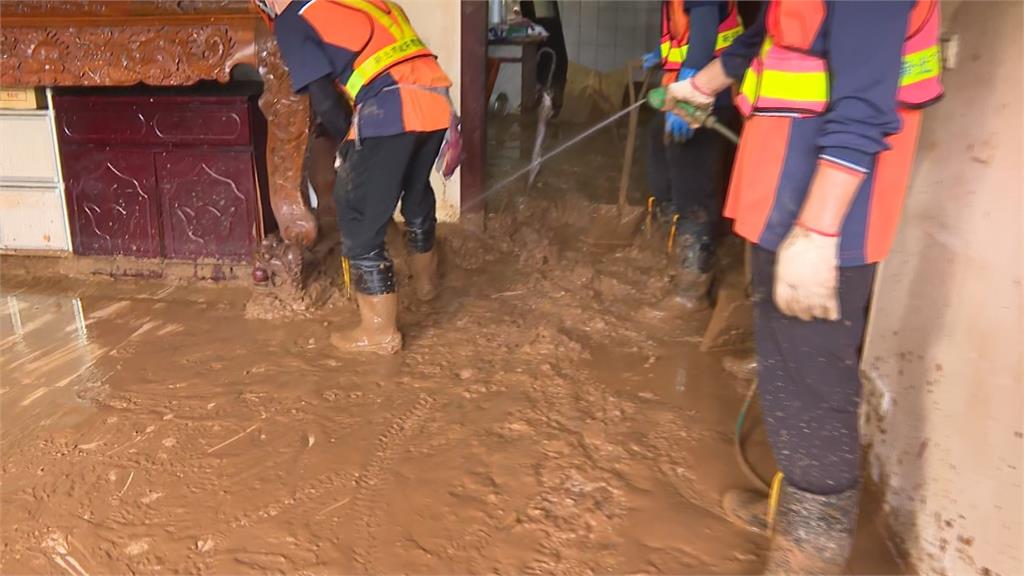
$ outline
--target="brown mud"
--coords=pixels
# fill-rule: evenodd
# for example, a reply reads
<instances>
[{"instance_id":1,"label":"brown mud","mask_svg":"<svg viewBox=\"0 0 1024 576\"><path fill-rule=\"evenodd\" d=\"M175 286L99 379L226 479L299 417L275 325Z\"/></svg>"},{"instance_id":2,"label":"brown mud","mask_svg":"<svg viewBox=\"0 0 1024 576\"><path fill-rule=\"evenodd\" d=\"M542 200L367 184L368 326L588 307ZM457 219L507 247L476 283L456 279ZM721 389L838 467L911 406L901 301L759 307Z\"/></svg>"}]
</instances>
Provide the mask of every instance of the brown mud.
<instances>
[{"instance_id":1,"label":"brown mud","mask_svg":"<svg viewBox=\"0 0 1024 576\"><path fill-rule=\"evenodd\" d=\"M638 321L637 310L664 297L669 287L662 239L656 236L623 248L596 247L579 241L582 226L572 202L597 201L618 182L594 155L594 146L617 149L611 136L543 169L535 194L509 193L504 210L489 216L485 234L449 226L441 228L441 294L429 304L415 301L400 273L402 353L393 357L344 355L329 344L330 333L354 325L357 312L339 295L311 314L266 320L245 316L252 289L233 285L175 285L144 280L66 279L7 273L0 296L0 453L2 457L0 574L90 574L176 572L217 574L462 573L549 574L634 573L756 573L769 543L725 521L718 499L729 488L750 487L731 454L732 428L742 400L736 380L721 368L721 352L699 350L710 311L665 326ZM866 505L853 569L867 575L899 572L880 535L878 506ZM762 432L748 442L754 464L764 477L773 469Z\"/></svg>"}]
</instances>

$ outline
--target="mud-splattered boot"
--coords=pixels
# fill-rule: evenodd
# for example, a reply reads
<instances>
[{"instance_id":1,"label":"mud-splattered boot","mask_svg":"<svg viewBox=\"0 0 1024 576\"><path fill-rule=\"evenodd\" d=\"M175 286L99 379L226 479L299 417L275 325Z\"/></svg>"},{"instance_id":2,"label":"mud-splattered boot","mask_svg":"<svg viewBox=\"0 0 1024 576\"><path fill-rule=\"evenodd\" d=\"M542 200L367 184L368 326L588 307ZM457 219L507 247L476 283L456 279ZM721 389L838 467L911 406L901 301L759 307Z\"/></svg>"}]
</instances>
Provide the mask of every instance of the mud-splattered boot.
<instances>
[{"instance_id":1,"label":"mud-splattered boot","mask_svg":"<svg viewBox=\"0 0 1024 576\"><path fill-rule=\"evenodd\" d=\"M764 574L773 575L833 575L843 573L852 547L857 517L859 493L856 488L835 495L817 495L797 489L788 483L784 483L777 510L771 547Z\"/></svg>"},{"instance_id":2,"label":"mud-splattered boot","mask_svg":"<svg viewBox=\"0 0 1024 576\"><path fill-rule=\"evenodd\" d=\"M430 252L418 254L410 254L409 259L409 265L412 276L411 282L414 292L418 299L425 302L434 299L438 292L438 262L436 250L431 250Z\"/></svg>"},{"instance_id":3,"label":"mud-splattered boot","mask_svg":"<svg viewBox=\"0 0 1024 576\"><path fill-rule=\"evenodd\" d=\"M666 230L677 218L677 210L674 204L671 200L660 200L653 197L648 197L648 213L646 223L650 230L659 229Z\"/></svg>"},{"instance_id":4,"label":"mud-splattered boot","mask_svg":"<svg viewBox=\"0 0 1024 576\"><path fill-rule=\"evenodd\" d=\"M436 228L436 218L432 215L419 220L407 221L405 238L409 259L409 266L412 276L412 284L414 292L420 301L429 301L436 297L438 290L438 256L435 248Z\"/></svg>"},{"instance_id":5,"label":"mud-splattered boot","mask_svg":"<svg viewBox=\"0 0 1024 576\"><path fill-rule=\"evenodd\" d=\"M384 354L394 354L402 349L402 335L397 328L397 318L398 301L396 292L377 296L357 294L357 299L361 321L357 327L350 331L336 333L331 336L331 343L340 350L348 352L370 352Z\"/></svg>"},{"instance_id":6,"label":"mud-splattered boot","mask_svg":"<svg viewBox=\"0 0 1024 576\"><path fill-rule=\"evenodd\" d=\"M742 380L754 380L757 376L757 372L758 364L755 352L751 352L740 356L726 356L722 362L723 368L730 374Z\"/></svg>"},{"instance_id":7,"label":"mud-splattered boot","mask_svg":"<svg viewBox=\"0 0 1024 576\"><path fill-rule=\"evenodd\" d=\"M350 352L371 352L385 354L395 354L402 348L402 336L397 327L398 298L395 289L393 265L384 248L358 258L349 259L360 317L360 323L354 330L332 334L331 343L340 350Z\"/></svg>"},{"instance_id":8,"label":"mud-splattered boot","mask_svg":"<svg viewBox=\"0 0 1024 576\"><path fill-rule=\"evenodd\" d=\"M707 309L709 305L708 296L712 280L712 268L714 253L714 248L709 229L704 226L695 227L693 224L679 223L676 237L672 242L672 248L679 257L680 270L676 277L674 289L668 297L649 307L642 309L641 317L651 320L664 320L682 317L696 311Z\"/></svg>"},{"instance_id":9,"label":"mud-splattered boot","mask_svg":"<svg viewBox=\"0 0 1024 576\"><path fill-rule=\"evenodd\" d=\"M730 490L723 496L722 505L726 518L735 525L741 527L758 534L767 535L768 531L767 520L768 498L763 494L746 490Z\"/></svg>"}]
</instances>

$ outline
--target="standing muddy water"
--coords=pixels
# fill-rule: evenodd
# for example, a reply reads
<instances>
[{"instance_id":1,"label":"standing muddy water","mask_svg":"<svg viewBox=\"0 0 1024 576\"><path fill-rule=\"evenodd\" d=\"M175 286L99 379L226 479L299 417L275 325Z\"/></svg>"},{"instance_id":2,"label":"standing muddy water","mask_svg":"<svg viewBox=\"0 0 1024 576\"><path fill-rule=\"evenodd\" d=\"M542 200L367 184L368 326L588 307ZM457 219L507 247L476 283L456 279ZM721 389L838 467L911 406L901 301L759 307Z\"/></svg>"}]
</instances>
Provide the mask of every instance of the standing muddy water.
<instances>
[{"instance_id":1,"label":"standing muddy water","mask_svg":"<svg viewBox=\"0 0 1024 576\"><path fill-rule=\"evenodd\" d=\"M2 506L0 574L97 574L153 572L322 574L361 573L449 574L756 573L769 542L724 520L717 499L728 488L749 486L731 452L732 428L742 399L736 381L721 369L720 355L698 352L707 312L667 326L640 321L636 311L668 290L666 257L659 237L620 249L598 249L575 240L586 223L574 220L569 191L612 198L622 154L609 136L544 168L532 199L508 202L506 212L489 217L487 234L442 228L443 294L429 305L404 300L400 318L406 349L394 358L341 355L327 343L330 332L354 324L356 311L337 297L323 310L292 320L246 319L249 287L5 276L0 291ZM867 504L853 568L863 574L899 573L879 532L878 508ZM772 471L762 433L755 431L749 447L762 476ZM614 166L594 170L594 146L607 148Z\"/></svg>"}]
</instances>

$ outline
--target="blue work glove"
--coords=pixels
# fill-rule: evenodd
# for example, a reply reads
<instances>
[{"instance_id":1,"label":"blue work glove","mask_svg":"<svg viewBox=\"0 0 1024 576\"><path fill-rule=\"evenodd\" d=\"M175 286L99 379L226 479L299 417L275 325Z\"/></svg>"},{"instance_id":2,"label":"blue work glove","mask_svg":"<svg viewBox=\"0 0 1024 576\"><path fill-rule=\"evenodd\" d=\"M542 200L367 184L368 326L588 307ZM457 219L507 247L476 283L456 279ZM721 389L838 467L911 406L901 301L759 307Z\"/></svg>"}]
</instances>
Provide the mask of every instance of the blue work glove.
<instances>
[{"instance_id":1,"label":"blue work glove","mask_svg":"<svg viewBox=\"0 0 1024 576\"><path fill-rule=\"evenodd\" d=\"M665 117L665 130L666 136L677 142L684 142L693 136L693 130L686 121L680 116L671 112L666 112ZM699 71L697 69L683 67L679 72L677 78L677 82L689 79Z\"/></svg>"},{"instance_id":2,"label":"blue work glove","mask_svg":"<svg viewBox=\"0 0 1024 576\"><path fill-rule=\"evenodd\" d=\"M644 71L660 67L662 63L662 60L659 48L642 56L642 64Z\"/></svg>"},{"instance_id":3,"label":"blue work glove","mask_svg":"<svg viewBox=\"0 0 1024 576\"><path fill-rule=\"evenodd\" d=\"M667 137L676 142L684 142L692 136L693 130L683 118L671 112L665 112L665 133Z\"/></svg>"}]
</instances>

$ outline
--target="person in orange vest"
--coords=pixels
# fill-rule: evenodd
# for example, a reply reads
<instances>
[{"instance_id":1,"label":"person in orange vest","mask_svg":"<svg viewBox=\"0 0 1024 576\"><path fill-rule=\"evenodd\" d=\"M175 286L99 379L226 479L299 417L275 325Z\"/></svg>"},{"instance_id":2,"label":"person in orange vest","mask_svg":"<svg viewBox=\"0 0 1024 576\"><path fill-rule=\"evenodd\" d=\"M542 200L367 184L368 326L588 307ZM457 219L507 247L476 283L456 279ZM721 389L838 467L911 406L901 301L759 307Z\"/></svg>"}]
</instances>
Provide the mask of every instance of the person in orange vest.
<instances>
[{"instance_id":1,"label":"person in orange vest","mask_svg":"<svg viewBox=\"0 0 1024 576\"><path fill-rule=\"evenodd\" d=\"M765 424L779 469L767 507L763 496L741 492L727 493L723 504L728 517L750 528L764 531L771 515L775 529L766 569L768 573L831 574L841 572L848 558L856 523L861 449L857 425L861 390L858 366L876 263L884 259L892 243L909 178L923 109L942 96L937 0L858 2L814 0L772 0L758 21L721 56L692 77L670 85L666 108L674 110L677 101L710 108L716 95L740 80L738 107L747 116L726 201L725 215L734 219L734 231L754 244L752 258L758 379Z\"/></svg>"},{"instance_id":2,"label":"person in orange vest","mask_svg":"<svg viewBox=\"0 0 1024 576\"><path fill-rule=\"evenodd\" d=\"M718 224L721 207L721 165L728 143L711 130L691 129L684 120L673 114L661 113L651 123L648 135L646 169L652 200L651 208L660 220L670 225L669 249L676 251L681 271L677 278L677 290L666 300L647 310L647 314L659 319L685 312L704 305L709 286L714 250L713 236ZM661 33L659 47L642 58L646 70L662 67L662 86L689 78L729 46L743 31L735 2L720 0L664 0L661 4ZM716 113L721 117L736 116L727 96L716 101Z\"/></svg>"},{"instance_id":3,"label":"person in orange vest","mask_svg":"<svg viewBox=\"0 0 1024 576\"><path fill-rule=\"evenodd\" d=\"M405 225L405 239L415 294L426 301L437 293L437 258L435 249L436 201L429 177L454 116L449 95L451 83L398 4L389 0L257 0L258 7L269 17L295 91L309 93L311 106L322 123L338 137L345 139L340 152L343 161L334 188L342 250L356 294L362 323L353 331L333 334L330 341L341 350L395 353L402 347L402 336L397 326L398 303L393 263L384 244L387 227L400 201Z\"/></svg>"}]
</instances>

